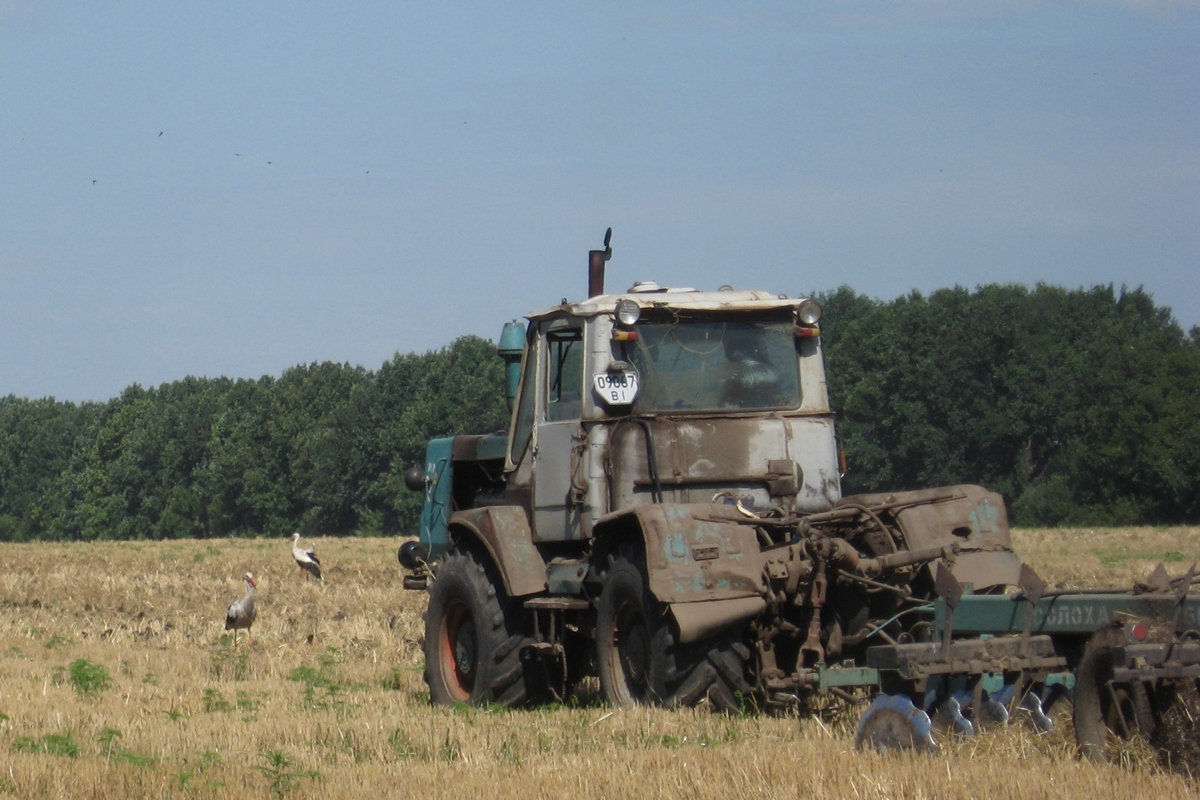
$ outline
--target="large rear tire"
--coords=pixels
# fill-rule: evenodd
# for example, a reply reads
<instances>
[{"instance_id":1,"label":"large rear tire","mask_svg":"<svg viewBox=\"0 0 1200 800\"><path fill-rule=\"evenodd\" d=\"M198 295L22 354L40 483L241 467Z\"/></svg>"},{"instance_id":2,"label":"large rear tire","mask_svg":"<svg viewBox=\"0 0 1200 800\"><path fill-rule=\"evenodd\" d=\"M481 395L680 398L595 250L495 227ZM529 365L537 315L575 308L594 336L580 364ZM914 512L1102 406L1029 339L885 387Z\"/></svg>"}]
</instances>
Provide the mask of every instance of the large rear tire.
<instances>
[{"instance_id":1,"label":"large rear tire","mask_svg":"<svg viewBox=\"0 0 1200 800\"><path fill-rule=\"evenodd\" d=\"M425 620L425 679L429 687L431 701L437 704L469 703L475 705L493 703L506 706L518 706L535 702L541 698L535 680L536 670L527 669L529 662L528 646L534 642L520 606L509 598L485 558L470 551L454 550L447 555L439 566L431 589Z\"/></svg>"},{"instance_id":2,"label":"large rear tire","mask_svg":"<svg viewBox=\"0 0 1200 800\"><path fill-rule=\"evenodd\" d=\"M680 644L664 607L650 593L643 559L640 555L624 552L613 559L607 572L598 604L596 640L598 672L603 695L610 704L622 707L638 705L693 706L706 703L715 709L728 712L739 711L750 702L752 690L746 678L746 666L750 653L735 632L693 644Z\"/></svg>"}]
</instances>

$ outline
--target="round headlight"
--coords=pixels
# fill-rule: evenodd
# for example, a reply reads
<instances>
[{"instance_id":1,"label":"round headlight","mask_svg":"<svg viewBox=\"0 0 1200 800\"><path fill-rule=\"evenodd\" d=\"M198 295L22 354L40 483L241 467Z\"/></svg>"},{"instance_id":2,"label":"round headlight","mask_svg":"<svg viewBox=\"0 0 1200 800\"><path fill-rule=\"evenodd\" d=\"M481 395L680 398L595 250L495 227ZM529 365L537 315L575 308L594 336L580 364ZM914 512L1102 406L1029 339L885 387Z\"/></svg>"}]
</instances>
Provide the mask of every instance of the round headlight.
<instances>
[{"instance_id":1,"label":"round headlight","mask_svg":"<svg viewBox=\"0 0 1200 800\"><path fill-rule=\"evenodd\" d=\"M635 324L640 317L640 307L636 302L626 299L621 299L616 306L616 317L619 323L624 326L631 326Z\"/></svg>"},{"instance_id":2,"label":"round headlight","mask_svg":"<svg viewBox=\"0 0 1200 800\"><path fill-rule=\"evenodd\" d=\"M806 325L814 325L818 323L822 316L822 309L819 303L813 300L806 300L800 304L797 312L800 322Z\"/></svg>"}]
</instances>

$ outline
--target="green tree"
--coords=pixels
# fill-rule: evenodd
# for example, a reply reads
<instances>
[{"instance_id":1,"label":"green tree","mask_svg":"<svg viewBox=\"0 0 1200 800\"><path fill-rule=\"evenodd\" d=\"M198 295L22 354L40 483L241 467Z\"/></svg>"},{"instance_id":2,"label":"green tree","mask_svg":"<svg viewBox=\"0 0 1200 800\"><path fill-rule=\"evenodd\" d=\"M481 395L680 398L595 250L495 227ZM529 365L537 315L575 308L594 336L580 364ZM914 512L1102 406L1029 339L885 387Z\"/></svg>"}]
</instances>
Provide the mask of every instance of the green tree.
<instances>
[{"instance_id":1,"label":"green tree","mask_svg":"<svg viewBox=\"0 0 1200 800\"><path fill-rule=\"evenodd\" d=\"M845 481L845 491L896 490L962 482L980 483L1006 494L1022 524L1173 522L1195 520L1200 416L1193 406L1200 379L1200 348L1144 292L1098 287L1089 290L993 285L972 292L959 288L906 296L890 303L869 303L844 288L826 298L825 342L829 360L831 395L853 468ZM841 307L849 312L839 320L835 311Z\"/></svg>"},{"instance_id":2,"label":"green tree","mask_svg":"<svg viewBox=\"0 0 1200 800\"><path fill-rule=\"evenodd\" d=\"M419 517L421 496L404 488L403 473L410 466L424 464L425 449L429 439L465 433L487 433L504 430L508 423L508 410L504 398L503 366L493 342L473 336L459 338L448 348L427 353L422 356L397 356L380 371L381 397L391 396L382 401L394 408L395 414L381 433L381 451L390 454L389 466L376 490L387 498L386 518L401 531L416 534Z\"/></svg>"},{"instance_id":3,"label":"green tree","mask_svg":"<svg viewBox=\"0 0 1200 800\"><path fill-rule=\"evenodd\" d=\"M275 435L276 405L272 390L274 378L264 377L256 381L243 379L230 386L219 411L213 419L207 457L196 470L196 488L200 503L200 527L205 536L237 536L267 533L283 535L295 521L295 512L287 466L286 452L282 452Z\"/></svg>"},{"instance_id":4,"label":"green tree","mask_svg":"<svg viewBox=\"0 0 1200 800\"><path fill-rule=\"evenodd\" d=\"M56 513L57 496L54 490L60 476L70 463L74 452L98 408L96 404L75 405L56 401L52 398L27 400L11 396L0 398L0 541L21 541L42 538Z\"/></svg>"}]
</instances>

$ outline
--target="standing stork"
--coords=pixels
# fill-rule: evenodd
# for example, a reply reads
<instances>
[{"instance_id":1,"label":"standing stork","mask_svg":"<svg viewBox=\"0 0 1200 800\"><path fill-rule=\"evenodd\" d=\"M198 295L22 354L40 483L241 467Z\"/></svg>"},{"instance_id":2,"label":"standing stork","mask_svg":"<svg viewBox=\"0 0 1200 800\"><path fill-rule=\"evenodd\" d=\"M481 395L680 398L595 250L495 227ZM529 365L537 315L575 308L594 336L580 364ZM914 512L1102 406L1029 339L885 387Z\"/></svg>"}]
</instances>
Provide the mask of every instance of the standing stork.
<instances>
[{"instance_id":1,"label":"standing stork","mask_svg":"<svg viewBox=\"0 0 1200 800\"><path fill-rule=\"evenodd\" d=\"M242 597L232 603L228 609L225 624L225 630L233 630L235 638L234 643L235 648L237 644L237 630L246 629L248 634L248 645L252 648L253 644L251 627L255 621L257 612L254 594L256 584L252 573L248 572L243 576L247 591Z\"/></svg>"},{"instance_id":2,"label":"standing stork","mask_svg":"<svg viewBox=\"0 0 1200 800\"><path fill-rule=\"evenodd\" d=\"M322 577L320 563L315 553L315 549L311 546L307 549L302 549L299 543L301 534L296 531L293 535L292 553L295 560L299 567L305 572L320 580Z\"/></svg>"}]
</instances>

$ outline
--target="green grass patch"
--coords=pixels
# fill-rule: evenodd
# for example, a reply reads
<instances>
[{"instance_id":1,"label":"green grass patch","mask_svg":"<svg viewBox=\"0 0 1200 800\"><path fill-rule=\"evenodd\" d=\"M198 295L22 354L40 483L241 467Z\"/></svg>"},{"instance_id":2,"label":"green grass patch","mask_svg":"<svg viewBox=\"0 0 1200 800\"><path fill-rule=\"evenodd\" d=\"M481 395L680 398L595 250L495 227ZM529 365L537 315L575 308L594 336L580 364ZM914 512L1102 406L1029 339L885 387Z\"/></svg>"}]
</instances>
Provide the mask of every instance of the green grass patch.
<instances>
[{"instance_id":1,"label":"green grass patch","mask_svg":"<svg viewBox=\"0 0 1200 800\"><path fill-rule=\"evenodd\" d=\"M69 665L68 670L70 682L74 690L81 696L95 696L111 687L111 679L107 670L101 665L93 663L85 659L78 659Z\"/></svg>"},{"instance_id":2,"label":"green grass patch","mask_svg":"<svg viewBox=\"0 0 1200 800\"><path fill-rule=\"evenodd\" d=\"M381 687L386 690L391 691L398 691L403 689L405 684L403 680L404 670L393 668L389 672L381 681Z\"/></svg>"},{"instance_id":3,"label":"green grass patch","mask_svg":"<svg viewBox=\"0 0 1200 800\"><path fill-rule=\"evenodd\" d=\"M202 705L206 713L216 713L225 712L233 710L233 705L226 700L219 690L213 688L209 688L204 690L202 697Z\"/></svg>"},{"instance_id":4,"label":"green grass patch","mask_svg":"<svg viewBox=\"0 0 1200 800\"><path fill-rule=\"evenodd\" d=\"M221 636L217 646L210 651L210 660L212 676L217 680L244 680L249 676L250 653L248 648L234 648L234 636L227 633Z\"/></svg>"},{"instance_id":5,"label":"green grass patch","mask_svg":"<svg viewBox=\"0 0 1200 800\"><path fill-rule=\"evenodd\" d=\"M408 733L401 729L395 729L387 738L388 743L397 758L403 760L414 760L429 761L429 756L428 748L413 742Z\"/></svg>"},{"instance_id":6,"label":"green grass patch","mask_svg":"<svg viewBox=\"0 0 1200 800\"><path fill-rule=\"evenodd\" d=\"M303 684L301 704L304 708L333 710L340 714L346 713L351 707L344 696L356 686L339 682L335 671L344 659L339 649L331 647L318 656L318 667L304 666L296 667L288 673L287 680Z\"/></svg>"},{"instance_id":7,"label":"green grass patch","mask_svg":"<svg viewBox=\"0 0 1200 800\"><path fill-rule=\"evenodd\" d=\"M38 753L73 758L77 758L81 752L79 746L69 734L46 734L39 738L29 737L18 737L13 740L12 746L15 751L21 752Z\"/></svg>"},{"instance_id":8,"label":"green grass patch","mask_svg":"<svg viewBox=\"0 0 1200 800\"><path fill-rule=\"evenodd\" d=\"M281 750L265 750L260 753L262 764L253 767L265 776L268 783L268 788L272 796L278 798L295 791L303 780L321 780L321 773L315 770L306 770L299 768L296 760Z\"/></svg>"},{"instance_id":9,"label":"green grass patch","mask_svg":"<svg viewBox=\"0 0 1200 800\"><path fill-rule=\"evenodd\" d=\"M123 735L119 730L111 727L105 727L97 737L103 756L114 762L128 764L135 766L150 766L158 763L158 759L150 756L144 756L125 749L119 746L119 741Z\"/></svg>"},{"instance_id":10,"label":"green grass patch","mask_svg":"<svg viewBox=\"0 0 1200 800\"><path fill-rule=\"evenodd\" d=\"M189 758L185 767L175 774L174 781L179 788L188 791L204 788L212 789L222 787L223 783L218 781L202 780L203 776L212 766L221 766L224 762L220 754L208 748L193 759Z\"/></svg>"}]
</instances>

